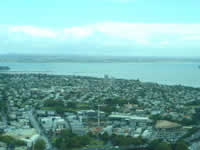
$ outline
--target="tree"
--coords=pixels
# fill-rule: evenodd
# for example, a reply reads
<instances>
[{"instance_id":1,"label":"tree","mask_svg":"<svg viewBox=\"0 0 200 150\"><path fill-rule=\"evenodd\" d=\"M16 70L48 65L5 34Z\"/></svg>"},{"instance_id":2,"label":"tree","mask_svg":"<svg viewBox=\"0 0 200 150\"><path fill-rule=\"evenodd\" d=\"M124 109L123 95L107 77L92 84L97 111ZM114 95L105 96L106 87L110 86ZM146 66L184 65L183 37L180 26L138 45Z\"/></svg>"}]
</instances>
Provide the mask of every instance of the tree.
<instances>
[{"instance_id":1,"label":"tree","mask_svg":"<svg viewBox=\"0 0 200 150\"><path fill-rule=\"evenodd\" d=\"M184 118L181 122L181 124L188 126L191 125L196 124L195 120L191 119L188 119Z\"/></svg>"},{"instance_id":2,"label":"tree","mask_svg":"<svg viewBox=\"0 0 200 150\"><path fill-rule=\"evenodd\" d=\"M171 146L167 143L166 142L162 142L156 146L155 150L172 150Z\"/></svg>"},{"instance_id":3,"label":"tree","mask_svg":"<svg viewBox=\"0 0 200 150\"><path fill-rule=\"evenodd\" d=\"M47 107L64 107L64 102L59 100L47 100L44 102L44 106Z\"/></svg>"},{"instance_id":4,"label":"tree","mask_svg":"<svg viewBox=\"0 0 200 150\"><path fill-rule=\"evenodd\" d=\"M76 135L74 134L69 130L66 129L62 130L62 132L60 134L61 139L62 138L66 138L70 137L70 138Z\"/></svg>"},{"instance_id":5,"label":"tree","mask_svg":"<svg viewBox=\"0 0 200 150\"><path fill-rule=\"evenodd\" d=\"M90 133L89 131L87 135L91 138L96 138L97 136L91 132Z\"/></svg>"},{"instance_id":6,"label":"tree","mask_svg":"<svg viewBox=\"0 0 200 150\"><path fill-rule=\"evenodd\" d=\"M158 114L156 115L151 115L150 118L151 119L155 121L160 120L161 120L161 116Z\"/></svg>"},{"instance_id":7,"label":"tree","mask_svg":"<svg viewBox=\"0 0 200 150\"><path fill-rule=\"evenodd\" d=\"M131 144L136 145L140 145L144 144L144 140L140 137L136 138L134 138L130 136L125 137L125 136L116 135L112 135L111 137L111 141L113 145L117 145L122 146L133 145Z\"/></svg>"},{"instance_id":8,"label":"tree","mask_svg":"<svg viewBox=\"0 0 200 150\"><path fill-rule=\"evenodd\" d=\"M116 111L116 107L115 107L111 105L106 105L108 106L101 107L101 110L105 112L110 114L111 112L115 112Z\"/></svg>"},{"instance_id":9,"label":"tree","mask_svg":"<svg viewBox=\"0 0 200 150\"><path fill-rule=\"evenodd\" d=\"M149 145L149 149L151 150L155 150L155 149L161 142L161 140L160 139L156 139L156 140L151 141Z\"/></svg>"},{"instance_id":10,"label":"tree","mask_svg":"<svg viewBox=\"0 0 200 150\"><path fill-rule=\"evenodd\" d=\"M68 102L67 105L69 108L77 108L77 104L74 102Z\"/></svg>"},{"instance_id":11,"label":"tree","mask_svg":"<svg viewBox=\"0 0 200 150\"><path fill-rule=\"evenodd\" d=\"M63 115L65 111L64 107L58 106L56 106L55 109L56 113L61 114L59 115Z\"/></svg>"},{"instance_id":12,"label":"tree","mask_svg":"<svg viewBox=\"0 0 200 150\"><path fill-rule=\"evenodd\" d=\"M101 138L105 143L108 142L110 137L109 136L107 132L104 132L101 136Z\"/></svg>"},{"instance_id":13,"label":"tree","mask_svg":"<svg viewBox=\"0 0 200 150\"><path fill-rule=\"evenodd\" d=\"M184 135L183 136L181 139L184 139L191 136L193 134L199 131L200 129L200 128L197 128L195 127L191 129Z\"/></svg>"},{"instance_id":14,"label":"tree","mask_svg":"<svg viewBox=\"0 0 200 150\"><path fill-rule=\"evenodd\" d=\"M74 148L79 148L89 144L91 140L91 139L88 135L82 136L78 136L74 134L69 130L63 130L56 138L53 143L58 149L64 150Z\"/></svg>"},{"instance_id":15,"label":"tree","mask_svg":"<svg viewBox=\"0 0 200 150\"><path fill-rule=\"evenodd\" d=\"M7 103L7 101L3 100L1 100L0 103L0 111L5 112L3 113L7 113L8 108Z\"/></svg>"},{"instance_id":16,"label":"tree","mask_svg":"<svg viewBox=\"0 0 200 150\"><path fill-rule=\"evenodd\" d=\"M184 141L179 141L176 143L176 147L175 150L188 150L188 147Z\"/></svg>"},{"instance_id":17,"label":"tree","mask_svg":"<svg viewBox=\"0 0 200 150\"><path fill-rule=\"evenodd\" d=\"M46 146L46 144L44 140L40 139L38 139L34 145L34 150L45 150Z\"/></svg>"},{"instance_id":18,"label":"tree","mask_svg":"<svg viewBox=\"0 0 200 150\"><path fill-rule=\"evenodd\" d=\"M91 138L87 135L85 135L83 136L77 137L77 138L80 142L81 145L87 145L91 142Z\"/></svg>"},{"instance_id":19,"label":"tree","mask_svg":"<svg viewBox=\"0 0 200 150\"><path fill-rule=\"evenodd\" d=\"M137 138L133 138L132 140L133 144L137 145L141 145L144 144L144 141L141 136Z\"/></svg>"},{"instance_id":20,"label":"tree","mask_svg":"<svg viewBox=\"0 0 200 150\"><path fill-rule=\"evenodd\" d=\"M0 135L0 141L5 143L9 145L20 146L24 146L25 144L25 142L14 138L10 136L4 136Z\"/></svg>"}]
</instances>

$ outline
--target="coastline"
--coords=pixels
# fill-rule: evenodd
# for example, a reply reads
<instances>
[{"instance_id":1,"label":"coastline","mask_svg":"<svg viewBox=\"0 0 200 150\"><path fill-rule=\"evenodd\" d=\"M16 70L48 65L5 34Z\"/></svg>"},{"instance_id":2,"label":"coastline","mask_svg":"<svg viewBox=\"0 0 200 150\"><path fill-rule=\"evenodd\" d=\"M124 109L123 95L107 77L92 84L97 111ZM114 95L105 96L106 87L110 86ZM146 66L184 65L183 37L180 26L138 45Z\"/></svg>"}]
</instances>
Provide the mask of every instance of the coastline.
<instances>
[{"instance_id":1,"label":"coastline","mask_svg":"<svg viewBox=\"0 0 200 150\"><path fill-rule=\"evenodd\" d=\"M45 75L52 76L63 77L63 76L68 77L72 77L89 78L94 78L102 80L104 80L106 79L103 77L91 76L87 75L83 75L69 74L59 74L48 71L8 71L6 72L0 72L0 74L4 74L19 75ZM198 86L194 86L181 84L172 84L174 83L169 84L165 84L157 82L148 81L144 81L139 79L132 79L120 78L116 78L112 77L110 78L105 80L118 80L131 81L138 81L142 83L143 84L152 84L160 86L165 86L174 87L178 86L188 88L193 88L200 89L200 85L198 88Z\"/></svg>"}]
</instances>

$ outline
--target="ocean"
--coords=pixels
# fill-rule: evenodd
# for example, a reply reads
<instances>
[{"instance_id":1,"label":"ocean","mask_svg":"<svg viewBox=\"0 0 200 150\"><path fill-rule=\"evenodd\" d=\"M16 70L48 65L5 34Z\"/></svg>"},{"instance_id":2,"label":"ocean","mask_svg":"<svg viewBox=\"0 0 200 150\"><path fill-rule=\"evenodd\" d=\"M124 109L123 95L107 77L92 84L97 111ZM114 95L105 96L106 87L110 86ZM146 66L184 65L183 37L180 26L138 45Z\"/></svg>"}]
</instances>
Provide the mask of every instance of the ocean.
<instances>
[{"instance_id":1,"label":"ocean","mask_svg":"<svg viewBox=\"0 0 200 150\"><path fill-rule=\"evenodd\" d=\"M109 77L125 79L138 79L143 82L152 82L161 84L174 85L182 85L196 87L200 87L200 69L198 68L199 64L197 63L0 63L0 66L8 66L11 68L10 72L38 73L44 73L58 75L76 75L87 76L100 77L104 77L104 75L108 75Z\"/></svg>"}]
</instances>

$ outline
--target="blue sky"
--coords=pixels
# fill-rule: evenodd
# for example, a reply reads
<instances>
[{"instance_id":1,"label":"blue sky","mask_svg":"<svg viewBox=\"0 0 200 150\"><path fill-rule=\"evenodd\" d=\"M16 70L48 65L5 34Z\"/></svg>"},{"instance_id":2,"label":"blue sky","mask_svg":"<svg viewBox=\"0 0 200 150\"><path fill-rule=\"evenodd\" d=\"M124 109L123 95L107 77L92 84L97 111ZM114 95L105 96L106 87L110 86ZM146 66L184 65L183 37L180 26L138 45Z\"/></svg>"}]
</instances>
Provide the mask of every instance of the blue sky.
<instances>
[{"instance_id":1,"label":"blue sky","mask_svg":"<svg viewBox=\"0 0 200 150\"><path fill-rule=\"evenodd\" d=\"M200 12L199 8L200 4L199 0L130 0L8 0L0 2L0 53L15 53L66 54L92 55L141 56L200 56Z\"/></svg>"}]
</instances>

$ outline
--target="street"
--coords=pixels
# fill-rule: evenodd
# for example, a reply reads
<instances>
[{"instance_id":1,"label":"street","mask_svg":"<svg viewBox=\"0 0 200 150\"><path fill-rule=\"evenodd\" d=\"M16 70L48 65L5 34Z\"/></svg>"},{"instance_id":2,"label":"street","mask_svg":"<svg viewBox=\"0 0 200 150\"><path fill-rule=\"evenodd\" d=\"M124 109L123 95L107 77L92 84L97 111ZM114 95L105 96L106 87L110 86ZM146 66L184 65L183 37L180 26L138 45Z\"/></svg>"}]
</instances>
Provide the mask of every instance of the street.
<instances>
[{"instance_id":1,"label":"street","mask_svg":"<svg viewBox=\"0 0 200 150\"><path fill-rule=\"evenodd\" d=\"M40 127L32 112L32 109L29 113L29 115L30 121L32 125L36 130L38 133L38 135L39 133L41 137L46 143L46 149L48 150L52 150L53 149L52 145L49 140L48 138L44 133Z\"/></svg>"}]
</instances>

